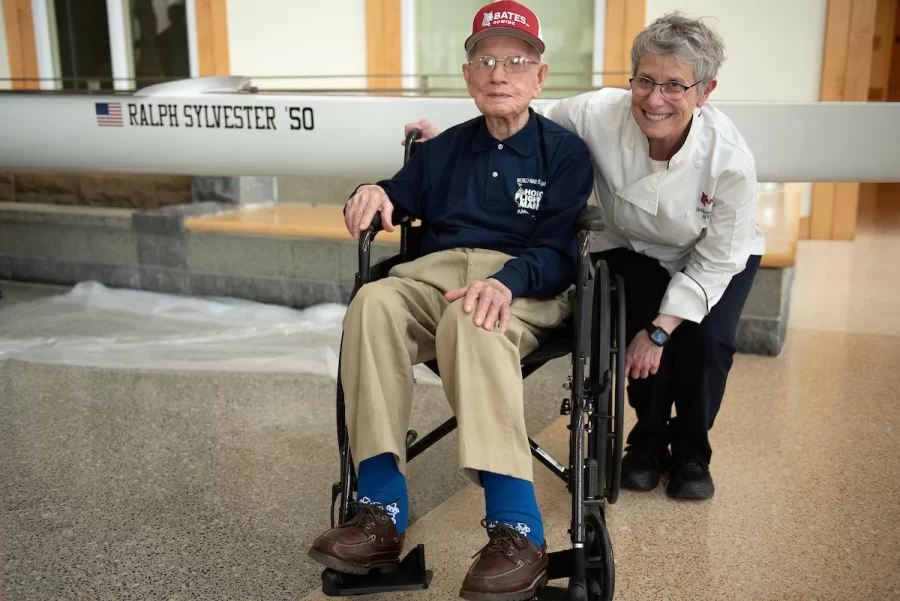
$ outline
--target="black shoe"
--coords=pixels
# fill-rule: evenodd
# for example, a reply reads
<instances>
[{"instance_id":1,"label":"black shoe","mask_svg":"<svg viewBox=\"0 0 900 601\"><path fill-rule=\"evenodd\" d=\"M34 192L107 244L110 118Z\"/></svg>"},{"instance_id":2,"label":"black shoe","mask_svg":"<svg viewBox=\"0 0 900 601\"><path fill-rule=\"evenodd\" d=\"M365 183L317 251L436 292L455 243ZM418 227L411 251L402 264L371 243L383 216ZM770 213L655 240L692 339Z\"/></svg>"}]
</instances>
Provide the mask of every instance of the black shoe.
<instances>
[{"instance_id":1,"label":"black shoe","mask_svg":"<svg viewBox=\"0 0 900 601\"><path fill-rule=\"evenodd\" d=\"M641 491L649 491L655 489L659 483L660 476L668 467L670 456L667 448L657 450L644 447L633 446L629 448L622 461L621 482L621 487Z\"/></svg>"},{"instance_id":2,"label":"black shoe","mask_svg":"<svg viewBox=\"0 0 900 601\"><path fill-rule=\"evenodd\" d=\"M694 455L680 455L675 457L667 484L666 491L667 495L673 498L684 499L708 499L714 496L714 485L707 463Z\"/></svg>"}]
</instances>

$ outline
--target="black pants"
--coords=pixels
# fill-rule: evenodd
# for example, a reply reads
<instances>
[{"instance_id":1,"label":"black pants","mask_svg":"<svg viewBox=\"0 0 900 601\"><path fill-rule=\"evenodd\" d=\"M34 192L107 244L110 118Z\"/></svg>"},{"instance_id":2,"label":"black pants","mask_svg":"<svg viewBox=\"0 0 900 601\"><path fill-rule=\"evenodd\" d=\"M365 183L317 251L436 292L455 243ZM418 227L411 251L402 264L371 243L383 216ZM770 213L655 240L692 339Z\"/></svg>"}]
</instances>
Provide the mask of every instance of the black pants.
<instances>
[{"instance_id":1,"label":"black pants","mask_svg":"<svg viewBox=\"0 0 900 601\"><path fill-rule=\"evenodd\" d=\"M673 454L695 455L709 463L712 453L707 435L719 410L736 349L734 343L740 316L760 262L760 256L751 256L744 271L733 278L720 300L700 324L684 320L664 348L657 374L645 379L629 379L628 390L629 404L635 409L638 420L627 440L628 444L661 449L671 444ZM669 273L657 260L629 250L621 248L594 254L593 261L605 260L611 272L620 274L625 281L626 304L626 343L630 344L634 337L657 317L663 297L670 281ZM677 415L671 418L673 404Z\"/></svg>"}]
</instances>

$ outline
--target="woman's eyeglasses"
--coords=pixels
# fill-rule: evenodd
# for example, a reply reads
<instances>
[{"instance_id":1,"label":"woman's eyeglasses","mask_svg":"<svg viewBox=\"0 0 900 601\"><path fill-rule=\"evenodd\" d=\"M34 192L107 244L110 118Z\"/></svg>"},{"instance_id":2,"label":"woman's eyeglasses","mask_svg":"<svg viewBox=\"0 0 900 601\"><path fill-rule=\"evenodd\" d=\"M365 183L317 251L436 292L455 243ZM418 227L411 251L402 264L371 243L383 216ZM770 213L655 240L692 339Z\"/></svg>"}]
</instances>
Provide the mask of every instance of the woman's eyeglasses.
<instances>
[{"instance_id":1,"label":"woman's eyeglasses","mask_svg":"<svg viewBox=\"0 0 900 601\"><path fill-rule=\"evenodd\" d=\"M633 93L642 97L649 96L655 87L659 86L664 97L669 100L674 101L680 100L684 96L687 91L701 83L701 80L689 86L676 81L670 81L659 83L652 80L646 77L640 76L638 77L632 77L629 81Z\"/></svg>"}]
</instances>

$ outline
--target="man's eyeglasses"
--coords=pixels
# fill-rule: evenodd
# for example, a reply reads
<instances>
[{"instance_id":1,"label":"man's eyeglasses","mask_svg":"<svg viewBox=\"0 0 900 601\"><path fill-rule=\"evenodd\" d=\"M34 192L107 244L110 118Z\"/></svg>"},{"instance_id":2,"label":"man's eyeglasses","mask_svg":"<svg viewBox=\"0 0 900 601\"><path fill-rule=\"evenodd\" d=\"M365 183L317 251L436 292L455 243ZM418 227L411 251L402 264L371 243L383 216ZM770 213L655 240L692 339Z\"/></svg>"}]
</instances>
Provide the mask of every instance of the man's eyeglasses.
<instances>
[{"instance_id":1,"label":"man's eyeglasses","mask_svg":"<svg viewBox=\"0 0 900 601\"><path fill-rule=\"evenodd\" d=\"M470 61L470 64L476 72L491 72L498 63L509 73L519 73L523 72L531 65L536 65L540 63L521 56L507 56L499 59L489 56L481 56Z\"/></svg>"},{"instance_id":2,"label":"man's eyeglasses","mask_svg":"<svg viewBox=\"0 0 900 601\"><path fill-rule=\"evenodd\" d=\"M676 101L681 99L687 91L701 83L701 80L689 86L675 81L670 81L659 83L645 77L632 77L629 81L633 93L639 96L644 97L649 96L655 87L659 85L663 95L667 100Z\"/></svg>"}]
</instances>

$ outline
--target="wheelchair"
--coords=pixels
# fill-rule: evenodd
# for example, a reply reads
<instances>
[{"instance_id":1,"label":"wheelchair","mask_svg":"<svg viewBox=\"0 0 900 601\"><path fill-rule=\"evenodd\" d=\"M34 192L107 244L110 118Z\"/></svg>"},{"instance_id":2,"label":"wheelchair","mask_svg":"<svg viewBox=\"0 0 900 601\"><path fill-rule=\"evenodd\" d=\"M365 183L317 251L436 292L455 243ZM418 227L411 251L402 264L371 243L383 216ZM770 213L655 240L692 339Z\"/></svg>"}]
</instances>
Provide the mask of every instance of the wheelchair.
<instances>
[{"instance_id":1,"label":"wheelchair","mask_svg":"<svg viewBox=\"0 0 900 601\"><path fill-rule=\"evenodd\" d=\"M560 415L570 415L570 440L567 466L562 464L528 437L533 457L563 481L571 495L571 548L549 553L549 585L538 592L537 598L563 598L574 601L607 601L613 598L615 583L614 555L605 519L606 502L615 503L619 492L624 433L623 428L625 328L624 286L621 276L612 276L603 260L591 267L589 233L604 229L599 209L588 205L579 216L576 225L578 263L573 316L547 340L520 361L523 380L551 360L571 354L572 373L562 387L571 393L562 400ZM407 552L396 571L353 576L326 568L322 574L323 592L329 597L427 589L433 573L425 567L423 544ZM371 226L359 238L359 267L350 301L362 286L387 276L393 266L416 258L422 230L395 209L394 222L401 227L400 253L375 265L370 265L370 245L381 228L380 216L377 212ZM357 484L347 430L339 360L336 404L337 436L340 458L340 481L332 485L331 526L342 524L352 518ZM414 430L407 431L407 462L412 460L457 427L454 416L417 441L418 435ZM404 162L412 155L421 132L414 130L406 137ZM568 578L567 589L552 586L553 581ZM424 364L439 376L436 360Z\"/></svg>"}]
</instances>

